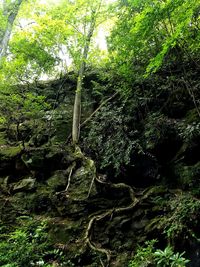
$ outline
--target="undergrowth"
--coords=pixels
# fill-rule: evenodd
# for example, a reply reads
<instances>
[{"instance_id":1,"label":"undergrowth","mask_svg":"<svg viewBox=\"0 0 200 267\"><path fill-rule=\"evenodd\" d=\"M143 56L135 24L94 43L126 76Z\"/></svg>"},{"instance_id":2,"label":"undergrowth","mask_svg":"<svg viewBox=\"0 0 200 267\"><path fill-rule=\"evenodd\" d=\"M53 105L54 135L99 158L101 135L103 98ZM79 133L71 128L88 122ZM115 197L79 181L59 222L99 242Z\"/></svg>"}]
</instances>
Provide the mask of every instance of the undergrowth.
<instances>
[{"instance_id":1,"label":"undergrowth","mask_svg":"<svg viewBox=\"0 0 200 267\"><path fill-rule=\"evenodd\" d=\"M52 264L59 264L59 266L73 266L73 264L65 258L62 250L55 248L48 238L48 229L46 221L38 221L31 219L28 216L28 219L21 219L18 227L14 231L5 234L5 226L0 225L0 266L5 267L12 267L43 266L45 267L56 266Z\"/></svg>"},{"instance_id":2,"label":"undergrowth","mask_svg":"<svg viewBox=\"0 0 200 267\"><path fill-rule=\"evenodd\" d=\"M163 250L157 249L155 247L156 240L151 240L146 242L144 247L139 247L136 252L136 254L133 259L133 260L130 261L128 266L131 267L160 267L184 267L187 265L186 264L190 261L185 258L184 257L184 251L183 253L175 252L173 251L172 247L168 246Z\"/></svg>"}]
</instances>

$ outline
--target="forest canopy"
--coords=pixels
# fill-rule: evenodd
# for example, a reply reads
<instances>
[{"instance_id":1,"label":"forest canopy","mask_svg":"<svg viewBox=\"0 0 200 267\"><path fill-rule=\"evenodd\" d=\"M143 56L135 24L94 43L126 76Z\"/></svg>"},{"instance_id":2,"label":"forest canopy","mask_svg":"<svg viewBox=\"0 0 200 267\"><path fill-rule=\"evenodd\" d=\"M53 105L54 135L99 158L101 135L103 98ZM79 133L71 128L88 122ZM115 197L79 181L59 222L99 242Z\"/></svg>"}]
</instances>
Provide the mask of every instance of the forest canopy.
<instances>
[{"instance_id":1,"label":"forest canopy","mask_svg":"<svg viewBox=\"0 0 200 267\"><path fill-rule=\"evenodd\" d=\"M80 60L80 55L83 48L88 28L91 22L91 11L95 9L99 2L101 6L97 18L95 29L90 46L87 64L92 66L105 66L105 64L111 68L118 70L126 76L144 74L148 75L153 72L156 72L169 57L174 60L183 56L182 60L189 56L196 61L199 50L199 2L195 0L190 1L182 0L173 0L160 1L156 0L142 1L131 0L119 1L86 1L82 0L74 1L43 1L39 0L29 1L5 1L1 1L0 24L2 35L8 26L9 22L9 16L13 13L16 17L12 26L9 44L1 63L1 81L6 80L8 76L14 80L25 79L33 80L45 75L52 75L61 72L65 73L70 70L79 68ZM107 39L108 51L105 44ZM102 51L102 43L104 43L104 47ZM21 2L19 7L16 3Z\"/></svg>"},{"instance_id":2,"label":"forest canopy","mask_svg":"<svg viewBox=\"0 0 200 267\"><path fill-rule=\"evenodd\" d=\"M110 68L119 68L120 72L127 76L132 73L135 75L144 74L148 75L158 70L164 61L169 57L171 61L181 56L195 58L199 52L199 2L195 0L190 1L182 0L173 0L159 1L155 0L147 1L102 1L90 48L87 64L97 66L108 64ZM5 56L1 63L1 80L7 80L7 73L14 79L37 79L41 74L45 75L61 72L66 73L69 69L73 69L77 70L79 65L81 49L83 49L85 34L89 26L91 18L90 10L94 9L98 1L85 1L81 0L75 1L22 1L18 11L16 1L1 1L0 25L2 34L8 25L9 14L13 14L18 13L14 22L8 48ZM106 39L107 37L108 52L106 48ZM102 42L105 49L101 49ZM127 49L129 52L127 58Z\"/></svg>"}]
</instances>

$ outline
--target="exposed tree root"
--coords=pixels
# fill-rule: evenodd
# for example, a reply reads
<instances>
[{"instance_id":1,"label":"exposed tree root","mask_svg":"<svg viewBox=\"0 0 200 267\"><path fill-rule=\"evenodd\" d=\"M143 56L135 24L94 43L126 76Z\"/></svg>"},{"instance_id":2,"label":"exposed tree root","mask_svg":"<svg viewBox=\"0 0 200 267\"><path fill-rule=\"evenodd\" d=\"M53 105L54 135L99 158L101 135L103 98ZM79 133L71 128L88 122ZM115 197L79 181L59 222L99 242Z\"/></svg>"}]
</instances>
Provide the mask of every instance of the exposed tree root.
<instances>
[{"instance_id":1,"label":"exposed tree root","mask_svg":"<svg viewBox=\"0 0 200 267\"><path fill-rule=\"evenodd\" d=\"M87 198L89 198L93 185L95 180L95 175L92 179L92 181L90 185L88 193Z\"/></svg>"},{"instance_id":2,"label":"exposed tree root","mask_svg":"<svg viewBox=\"0 0 200 267\"><path fill-rule=\"evenodd\" d=\"M76 163L73 162L73 163L70 170L68 178L68 182L65 190L66 194L70 185L71 177L74 167L75 169Z\"/></svg>"},{"instance_id":3,"label":"exposed tree root","mask_svg":"<svg viewBox=\"0 0 200 267\"><path fill-rule=\"evenodd\" d=\"M107 263L106 263L105 267L108 267L110 262L111 257L111 253L110 251L103 248L100 248L98 247L91 241L92 231L93 226L96 221L99 221L108 216L111 215L112 211L113 210L109 210L99 215L93 216L90 220L87 228L85 236L86 244L94 251L99 252L106 255L107 259Z\"/></svg>"},{"instance_id":4,"label":"exposed tree root","mask_svg":"<svg viewBox=\"0 0 200 267\"><path fill-rule=\"evenodd\" d=\"M62 194L66 194L67 196L67 192L69 188L71 180L71 178L73 170L76 166L76 162L73 162L71 166L68 178L67 186L66 186L65 190L57 192L56 191L56 195Z\"/></svg>"},{"instance_id":5,"label":"exposed tree root","mask_svg":"<svg viewBox=\"0 0 200 267\"><path fill-rule=\"evenodd\" d=\"M128 185L123 183L114 184L108 183L97 178L96 177L96 182L114 189L124 189L128 190L131 201L131 202L128 206L124 207L114 208L108 210L99 215L96 215L91 218L87 227L85 235L85 242L93 251L102 253L102 254L106 255L107 260L106 264L101 266L109 267L108 266L110 265L111 257L111 252L110 250L98 247L93 241L92 243L92 230L94 226L95 222L101 221L103 219L107 217L120 214L124 212L127 212L133 209L137 204L146 199L158 189L158 187L154 187L143 191L141 196L140 199L136 198L135 193L131 186ZM102 262L101 260L101 264L103 264Z\"/></svg>"}]
</instances>

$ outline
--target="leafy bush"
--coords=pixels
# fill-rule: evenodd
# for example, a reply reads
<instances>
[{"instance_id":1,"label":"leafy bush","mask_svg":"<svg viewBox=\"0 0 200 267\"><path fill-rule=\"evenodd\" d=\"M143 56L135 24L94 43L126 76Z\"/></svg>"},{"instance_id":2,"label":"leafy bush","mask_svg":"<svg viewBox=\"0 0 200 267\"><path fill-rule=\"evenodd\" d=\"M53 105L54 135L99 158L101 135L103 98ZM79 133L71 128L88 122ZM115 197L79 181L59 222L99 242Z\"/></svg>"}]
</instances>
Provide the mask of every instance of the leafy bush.
<instances>
[{"instance_id":1,"label":"leafy bush","mask_svg":"<svg viewBox=\"0 0 200 267\"><path fill-rule=\"evenodd\" d=\"M156 230L156 229L163 233L167 237L169 245L175 246L177 241L180 242L180 240L185 241L192 239L198 239L199 237L195 234L199 224L200 201L192 195L188 193L184 193L177 189L172 197L168 198L166 195L165 198L166 199L157 197L154 201L158 201L156 205L159 205L162 211L162 215L156 217L152 219L151 224L152 229Z\"/></svg>"},{"instance_id":2,"label":"leafy bush","mask_svg":"<svg viewBox=\"0 0 200 267\"><path fill-rule=\"evenodd\" d=\"M190 261L183 257L184 253L174 253L174 252L170 246L168 246L163 250L161 250L159 249L154 252L155 258L155 262L156 262L158 267L168 267L166 266L175 267L181 267L186 266L186 262L187 263Z\"/></svg>"},{"instance_id":3,"label":"leafy bush","mask_svg":"<svg viewBox=\"0 0 200 267\"><path fill-rule=\"evenodd\" d=\"M129 266L130 267L144 267L148 266L153 263L155 259L154 250L154 246L157 241L155 240L151 240L146 242L145 243L146 247L139 247L136 252L136 255L135 255L133 260L130 261Z\"/></svg>"},{"instance_id":4,"label":"leafy bush","mask_svg":"<svg viewBox=\"0 0 200 267\"><path fill-rule=\"evenodd\" d=\"M187 127L186 124L181 122L180 124L179 122L178 128L179 134L182 139L187 142L188 141L192 140L199 137L200 133L200 123L198 122L192 122L191 124L187 124Z\"/></svg>"},{"instance_id":5,"label":"leafy bush","mask_svg":"<svg viewBox=\"0 0 200 267\"><path fill-rule=\"evenodd\" d=\"M2 104L0 108L0 126L6 128L8 136L15 141L21 141L19 140L25 141L26 137L30 135L30 133L34 132L40 125L46 121L44 117L45 113L51 106L46 102L46 98L41 95L37 95L36 93L26 92L28 88L19 88L12 88L4 89L6 88L1 88L0 96L0 100Z\"/></svg>"},{"instance_id":6,"label":"leafy bush","mask_svg":"<svg viewBox=\"0 0 200 267\"><path fill-rule=\"evenodd\" d=\"M110 105L101 108L92 121L88 128L89 132L84 141L84 145L86 149L94 155L100 164L100 169L103 170L108 169L113 170L114 175L117 176L123 169L125 167L130 164L131 160L131 155L141 150L139 143L137 131L128 129L128 123L130 119L125 115L123 113L123 107L116 107Z\"/></svg>"},{"instance_id":7,"label":"leafy bush","mask_svg":"<svg viewBox=\"0 0 200 267\"><path fill-rule=\"evenodd\" d=\"M146 118L144 135L146 142L146 148L149 149L153 149L159 144L164 142L165 140L171 136L173 136L173 138L176 138L176 134L175 129L173 122L162 114L158 112L156 112L151 114Z\"/></svg>"},{"instance_id":8,"label":"leafy bush","mask_svg":"<svg viewBox=\"0 0 200 267\"><path fill-rule=\"evenodd\" d=\"M0 266L9 267L15 267L38 266L43 266L48 267L52 266L51 261L55 260L60 262L64 261L64 256L62 255L62 251L53 248L48 239L47 228L47 224L44 222L29 221L28 223L23 224L13 232L3 236L0 240ZM61 266L63 266L61 262Z\"/></svg>"},{"instance_id":9,"label":"leafy bush","mask_svg":"<svg viewBox=\"0 0 200 267\"><path fill-rule=\"evenodd\" d=\"M183 257L184 253L174 253L173 249L169 246L168 246L163 250L158 249L156 250L154 246L156 242L156 240L150 240L145 243L146 247L139 247L133 260L130 261L129 266L130 267L145 267L149 266L162 267L183 267L190 261Z\"/></svg>"},{"instance_id":10,"label":"leafy bush","mask_svg":"<svg viewBox=\"0 0 200 267\"><path fill-rule=\"evenodd\" d=\"M163 218L160 218L160 223L163 225L164 229L164 233L166 233L168 238L172 243L174 239L179 237L184 238L188 238L188 235L193 235L192 228L198 225L198 219L200 208L200 201L194 198L192 195L188 194L181 194L171 199L168 203L168 208L170 208L170 211L167 216L163 216Z\"/></svg>"}]
</instances>

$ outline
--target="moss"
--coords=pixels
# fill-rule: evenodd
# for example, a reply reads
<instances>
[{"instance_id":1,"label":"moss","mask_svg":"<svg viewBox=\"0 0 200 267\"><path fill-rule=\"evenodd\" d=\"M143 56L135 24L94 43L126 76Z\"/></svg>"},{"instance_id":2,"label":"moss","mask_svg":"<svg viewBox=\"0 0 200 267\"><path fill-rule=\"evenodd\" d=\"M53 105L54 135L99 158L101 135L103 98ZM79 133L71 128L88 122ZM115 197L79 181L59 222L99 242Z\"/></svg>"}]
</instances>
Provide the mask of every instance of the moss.
<instances>
[{"instance_id":1,"label":"moss","mask_svg":"<svg viewBox=\"0 0 200 267\"><path fill-rule=\"evenodd\" d=\"M18 192L22 191L25 192L34 191L36 188L36 179L31 178L33 177L28 177L26 178L25 178L14 184L13 188L13 192Z\"/></svg>"},{"instance_id":2,"label":"moss","mask_svg":"<svg viewBox=\"0 0 200 267\"><path fill-rule=\"evenodd\" d=\"M70 197L72 197L74 199L86 199L88 196L90 189L91 189L90 195L92 195L96 193L96 191L93 184L93 186L92 186L94 176L96 175L96 169L94 163L91 159L85 158L84 158L82 162L82 166L76 170L72 176L71 181L71 183L69 187L69 191ZM93 187L91 188L90 188L91 186Z\"/></svg>"},{"instance_id":3,"label":"moss","mask_svg":"<svg viewBox=\"0 0 200 267\"><path fill-rule=\"evenodd\" d=\"M62 219L60 218L56 218L51 220L50 220L48 224L50 229L49 234L51 239L53 243L61 243L65 244L68 242L72 241L74 238L79 236L79 238L81 237L81 233L83 230L83 225L81 220L76 221L69 218Z\"/></svg>"},{"instance_id":4,"label":"moss","mask_svg":"<svg viewBox=\"0 0 200 267\"><path fill-rule=\"evenodd\" d=\"M15 146L11 147L7 146L3 146L5 147L1 148L0 154L10 158L10 157L14 157L18 155L21 151L21 147L19 146Z\"/></svg>"},{"instance_id":5,"label":"moss","mask_svg":"<svg viewBox=\"0 0 200 267\"><path fill-rule=\"evenodd\" d=\"M81 150L79 146L75 146L74 153L73 153L75 158L78 159L83 159L84 161L84 155Z\"/></svg>"},{"instance_id":6,"label":"moss","mask_svg":"<svg viewBox=\"0 0 200 267\"><path fill-rule=\"evenodd\" d=\"M44 192L40 192L38 189L36 192L27 194L25 193L17 193L16 196L17 198L18 196L19 206L20 207L24 206L22 207L26 210L32 212L36 214L47 214L45 213L51 214L51 213L53 209L52 203L48 193ZM25 202L24 204L21 202Z\"/></svg>"},{"instance_id":7,"label":"moss","mask_svg":"<svg viewBox=\"0 0 200 267\"><path fill-rule=\"evenodd\" d=\"M1 128L0 130L0 147L4 145L6 145L6 143L5 132L1 132Z\"/></svg>"},{"instance_id":8,"label":"moss","mask_svg":"<svg viewBox=\"0 0 200 267\"><path fill-rule=\"evenodd\" d=\"M59 170L58 170L54 172L53 176L50 177L47 181L47 183L51 191L60 191L65 189L66 188L67 178L65 171Z\"/></svg>"},{"instance_id":9,"label":"moss","mask_svg":"<svg viewBox=\"0 0 200 267\"><path fill-rule=\"evenodd\" d=\"M43 150L33 150L29 153L25 154L23 154L21 158L24 163L28 168L28 169L35 170L39 170L43 168L44 168L44 162L46 150L44 149L45 150L41 149Z\"/></svg>"}]
</instances>

